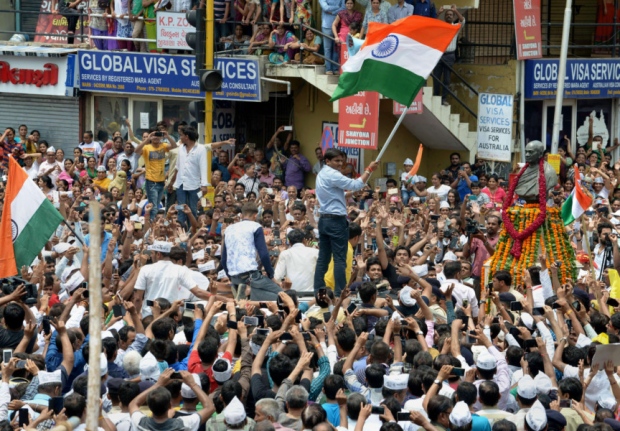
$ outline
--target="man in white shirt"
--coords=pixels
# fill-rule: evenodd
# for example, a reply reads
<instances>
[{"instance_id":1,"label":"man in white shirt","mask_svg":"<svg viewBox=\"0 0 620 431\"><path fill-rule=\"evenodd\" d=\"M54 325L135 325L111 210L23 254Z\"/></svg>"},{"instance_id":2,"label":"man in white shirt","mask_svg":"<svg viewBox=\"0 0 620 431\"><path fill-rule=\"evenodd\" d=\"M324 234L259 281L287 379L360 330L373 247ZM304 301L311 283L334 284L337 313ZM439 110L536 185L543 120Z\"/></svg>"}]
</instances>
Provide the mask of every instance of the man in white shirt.
<instances>
[{"instance_id":1,"label":"man in white shirt","mask_svg":"<svg viewBox=\"0 0 620 431\"><path fill-rule=\"evenodd\" d=\"M280 254L279 259L276 265L274 277L277 281L281 281L288 277L292 283L291 288L298 292L314 292L313 286L316 263L318 256L318 249L308 247L304 244L305 238L305 233L300 229L293 229L288 233L287 238L291 247Z\"/></svg>"},{"instance_id":2,"label":"man in white shirt","mask_svg":"<svg viewBox=\"0 0 620 431\"><path fill-rule=\"evenodd\" d=\"M246 164L244 168L245 174L236 182L241 184L245 187L245 191L246 197L249 192L253 191L258 197L258 186L260 181L256 172L255 171L255 164Z\"/></svg>"},{"instance_id":3,"label":"man in white shirt","mask_svg":"<svg viewBox=\"0 0 620 431\"><path fill-rule=\"evenodd\" d=\"M101 152L101 146L98 142L93 140L93 131L86 131L83 135L83 141L77 146L82 150L82 154L87 160L89 157L93 157L97 160L99 160L99 156Z\"/></svg>"},{"instance_id":4,"label":"man in white shirt","mask_svg":"<svg viewBox=\"0 0 620 431\"><path fill-rule=\"evenodd\" d=\"M473 317L477 318L479 311L479 306L477 297L473 289L461 283L460 276L461 278L461 263L458 261L450 261L445 263L443 270L443 275L445 276L445 280L441 286L441 290L444 294L450 285L454 284L454 287L452 295L456 300L455 306L463 307L463 301L466 299L471 307Z\"/></svg>"},{"instance_id":5,"label":"man in white shirt","mask_svg":"<svg viewBox=\"0 0 620 431\"><path fill-rule=\"evenodd\" d=\"M197 216L197 206L200 195L207 193L208 180L207 177L207 158L206 147L197 143L198 134L194 128L188 126L179 130L181 146L179 147L174 178L173 186L176 190L177 201L181 205L187 204L196 218ZM187 217L183 211L178 211L178 220L181 225L186 226L187 222Z\"/></svg>"},{"instance_id":6,"label":"man in white shirt","mask_svg":"<svg viewBox=\"0 0 620 431\"><path fill-rule=\"evenodd\" d=\"M62 171L62 167L60 163L56 161L56 151L53 147L49 147L46 153L46 159L40 164L39 168L38 177L49 176L55 188L56 182L59 176Z\"/></svg>"},{"instance_id":7,"label":"man in white shirt","mask_svg":"<svg viewBox=\"0 0 620 431\"><path fill-rule=\"evenodd\" d=\"M142 317L152 314L151 309L144 300L154 300L158 298L165 298L172 302L176 300L187 298L187 290L199 299L208 300L211 295L207 292L199 288L195 281L191 270L183 265L186 260L186 251L179 247L172 247L171 243L156 240L153 245L149 246L149 250L154 252L152 256L155 263L141 267L134 287L135 291L136 304L142 307ZM129 297L130 292L123 292L123 297Z\"/></svg>"}]
</instances>

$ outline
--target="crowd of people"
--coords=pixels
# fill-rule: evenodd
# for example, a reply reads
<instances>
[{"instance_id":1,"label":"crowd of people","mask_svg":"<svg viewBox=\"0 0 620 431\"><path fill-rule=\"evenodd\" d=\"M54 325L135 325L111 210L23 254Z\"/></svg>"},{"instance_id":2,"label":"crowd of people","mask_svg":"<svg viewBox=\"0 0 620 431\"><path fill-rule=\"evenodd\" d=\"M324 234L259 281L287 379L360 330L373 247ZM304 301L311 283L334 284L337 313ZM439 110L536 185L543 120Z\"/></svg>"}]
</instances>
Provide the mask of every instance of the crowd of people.
<instances>
[{"instance_id":1,"label":"crowd of people","mask_svg":"<svg viewBox=\"0 0 620 431\"><path fill-rule=\"evenodd\" d=\"M620 224L620 162L613 163L595 136L576 154L583 185L596 199L584 218L566 227L577 254L579 276L561 285L557 274L563 262L550 262L544 254L522 274L523 284L517 285L509 268L495 272L490 280L481 279L484 263L494 254L500 235L508 179L489 173L483 160L470 165L453 152L446 168L427 178L407 175L414 163L406 158L400 178L388 178L384 189L365 184L377 166L374 161L359 176L338 149L318 150L313 164L300 151L300 144L282 126L262 148L245 146L231 160L222 147L235 141L200 144L195 129L181 123L177 141L164 122L137 139L127 122L128 134L99 143L86 131L70 157L24 125L6 129L0 138L2 167L13 156L65 219L32 264L19 268L19 277L2 280L0 346L3 352L0 391L0 430L49 429L73 416L85 430L88 366L93 354L101 360L99 428L104 430L409 431L618 431L619 377L613 349L620 337L620 257L617 228ZM90 352L89 261L100 255L102 274L102 351ZM548 207L561 205L576 184L567 167L560 169L560 184L549 192ZM102 216L101 249L90 248L89 213L95 206ZM206 151L215 155L208 178ZM3 176L0 202L4 202L7 178ZM572 164L562 147L563 164ZM306 187L314 174L316 189Z\"/></svg>"}]
</instances>

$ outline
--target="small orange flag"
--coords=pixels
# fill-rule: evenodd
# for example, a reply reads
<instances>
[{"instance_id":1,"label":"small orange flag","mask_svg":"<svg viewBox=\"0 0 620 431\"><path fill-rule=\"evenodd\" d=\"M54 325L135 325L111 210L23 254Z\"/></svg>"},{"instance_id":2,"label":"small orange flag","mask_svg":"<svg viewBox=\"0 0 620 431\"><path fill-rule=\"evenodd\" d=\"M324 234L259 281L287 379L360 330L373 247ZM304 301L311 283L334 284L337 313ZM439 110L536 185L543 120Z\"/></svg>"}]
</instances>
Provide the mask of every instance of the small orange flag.
<instances>
[{"instance_id":1,"label":"small orange flag","mask_svg":"<svg viewBox=\"0 0 620 431\"><path fill-rule=\"evenodd\" d=\"M417 153L415 162L411 170L409 171L408 176L411 177L416 175L419 169L421 163L423 152L423 145L424 144L420 143L418 152Z\"/></svg>"}]
</instances>

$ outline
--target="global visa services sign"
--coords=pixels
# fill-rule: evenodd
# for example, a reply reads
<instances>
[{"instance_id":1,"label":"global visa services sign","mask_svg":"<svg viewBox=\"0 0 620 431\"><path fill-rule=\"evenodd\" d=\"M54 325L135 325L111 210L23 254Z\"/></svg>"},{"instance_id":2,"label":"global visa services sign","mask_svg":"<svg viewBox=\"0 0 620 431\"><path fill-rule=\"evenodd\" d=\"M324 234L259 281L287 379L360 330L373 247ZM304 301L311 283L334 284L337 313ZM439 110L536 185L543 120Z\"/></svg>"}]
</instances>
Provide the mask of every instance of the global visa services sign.
<instances>
[{"instance_id":1,"label":"global visa services sign","mask_svg":"<svg viewBox=\"0 0 620 431\"><path fill-rule=\"evenodd\" d=\"M157 96L203 98L205 93L200 91L198 78L195 74L195 57L191 56L139 53L95 51L82 51L78 52L79 74L79 88L83 91L121 93ZM223 80L222 91L213 94L215 100L261 101L260 71L258 61L250 59L225 58L216 60L216 68L222 70Z\"/></svg>"}]
</instances>

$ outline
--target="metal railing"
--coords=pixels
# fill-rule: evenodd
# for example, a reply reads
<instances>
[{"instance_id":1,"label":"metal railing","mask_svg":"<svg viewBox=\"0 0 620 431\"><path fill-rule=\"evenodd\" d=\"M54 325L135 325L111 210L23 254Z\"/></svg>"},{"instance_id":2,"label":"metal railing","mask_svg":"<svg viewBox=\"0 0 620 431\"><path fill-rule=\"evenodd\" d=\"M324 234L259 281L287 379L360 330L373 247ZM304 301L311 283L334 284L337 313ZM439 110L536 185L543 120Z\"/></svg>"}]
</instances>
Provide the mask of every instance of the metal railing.
<instances>
[{"instance_id":1,"label":"metal railing","mask_svg":"<svg viewBox=\"0 0 620 431\"><path fill-rule=\"evenodd\" d=\"M460 98L440 79L438 79L433 71L431 75L433 78L433 84L438 83L441 87L444 90L464 109L475 119L477 120L477 114L470 108L466 105L464 101ZM442 66L449 70L453 77L455 77L471 91L475 94L476 98L478 97L479 93L457 72L442 59L441 60ZM477 106L477 100L476 103Z\"/></svg>"}]
</instances>

